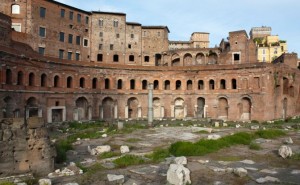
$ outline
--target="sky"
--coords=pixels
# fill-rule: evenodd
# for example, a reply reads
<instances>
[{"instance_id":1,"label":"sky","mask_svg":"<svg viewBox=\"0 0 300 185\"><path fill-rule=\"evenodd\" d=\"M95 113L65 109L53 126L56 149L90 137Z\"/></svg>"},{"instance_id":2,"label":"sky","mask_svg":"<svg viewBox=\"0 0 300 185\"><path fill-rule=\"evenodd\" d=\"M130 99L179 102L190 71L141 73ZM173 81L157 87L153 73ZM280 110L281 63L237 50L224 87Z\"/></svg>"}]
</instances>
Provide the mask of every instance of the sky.
<instances>
[{"instance_id":1,"label":"sky","mask_svg":"<svg viewBox=\"0 0 300 185\"><path fill-rule=\"evenodd\" d=\"M176 41L188 41L193 32L210 32L210 47L218 45L223 38L227 38L230 31L245 30L249 34L252 27L268 26L272 28L272 35L279 35L281 40L286 40L288 44L288 51L299 53L300 58L300 0L176 0L87 0L56 0L56 1L81 9L88 11L109 11L126 13L126 22L138 22L145 26L156 25L168 26L170 31L169 40Z\"/></svg>"}]
</instances>

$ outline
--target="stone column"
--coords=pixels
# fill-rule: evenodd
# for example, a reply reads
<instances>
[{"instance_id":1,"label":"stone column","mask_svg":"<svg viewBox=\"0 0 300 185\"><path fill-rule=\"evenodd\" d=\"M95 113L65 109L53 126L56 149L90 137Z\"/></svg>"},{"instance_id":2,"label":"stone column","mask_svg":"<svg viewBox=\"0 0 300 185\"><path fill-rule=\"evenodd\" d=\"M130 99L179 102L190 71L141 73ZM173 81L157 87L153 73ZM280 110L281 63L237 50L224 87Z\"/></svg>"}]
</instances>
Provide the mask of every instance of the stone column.
<instances>
[{"instance_id":1,"label":"stone column","mask_svg":"<svg viewBox=\"0 0 300 185\"><path fill-rule=\"evenodd\" d=\"M148 88L148 125L151 127L153 123L153 84L151 83L149 83Z\"/></svg>"}]
</instances>

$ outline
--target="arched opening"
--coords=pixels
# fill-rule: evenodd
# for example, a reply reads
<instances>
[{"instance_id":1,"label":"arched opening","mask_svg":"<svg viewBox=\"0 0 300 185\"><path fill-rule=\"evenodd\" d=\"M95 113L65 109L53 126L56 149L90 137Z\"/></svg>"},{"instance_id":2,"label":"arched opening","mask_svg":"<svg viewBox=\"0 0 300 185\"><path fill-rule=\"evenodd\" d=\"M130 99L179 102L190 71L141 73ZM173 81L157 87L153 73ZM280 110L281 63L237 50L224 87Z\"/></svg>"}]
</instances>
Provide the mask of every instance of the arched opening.
<instances>
[{"instance_id":1,"label":"arched opening","mask_svg":"<svg viewBox=\"0 0 300 185\"><path fill-rule=\"evenodd\" d=\"M139 100L138 102L137 98L129 98L127 102L128 108L128 118L130 118L134 119L138 118L138 110Z\"/></svg>"},{"instance_id":2,"label":"arched opening","mask_svg":"<svg viewBox=\"0 0 300 185\"><path fill-rule=\"evenodd\" d=\"M113 62L119 62L119 55L113 55Z\"/></svg>"},{"instance_id":3,"label":"arched opening","mask_svg":"<svg viewBox=\"0 0 300 185\"><path fill-rule=\"evenodd\" d=\"M35 77L34 73L30 73L29 76L29 80L28 85L31 86L35 86Z\"/></svg>"},{"instance_id":4,"label":"arched opening","mask_svg":"<svg viewBox=\"0 0 300 185\"><path fill-rule=\"evenodd\" d=\"M133 79L131 80L130 81L130 89L133 90L135 89L135 80Z\"/></svg>"},{"instance_id":5,"label":"arched opening","mask_svg":"<svg viewBox=\"0 0 300 185\"><path fill-rule=\"evenodd\" d=\"M159 81L157 80L154 81L154 87L153 85L154 89L155 90L159 90Z\"/></svg>"},{"instance_id":6,"label":"arched opening","mask_svg":"<svg viewBox=\"0 0 300 185\"><path fill-rule=\"evenodd\" d=\"M67 79L67 88L73 88L73 80L71 76L70 75Z\"/></svg>"},{"instance_id":7,"label":"arched opening","mask_svg":"<svg viewBox=\"0 0 300 185\"><path fill-rule=\"evenodd\" d=\"M170 90L170 81L168 80L167 79L164 83L164 89L166 90Z\"/></svg>"},{"instance_id":8,"label":"arched opening","mask_svg":"<svg viewBox=\"0 0 300 185\"><path fill-rule=\"evenodd\" d=\"M12 83L12 71L10 69L6 69L6 84L11 85Z\"/></svg>"},{"instance_id":9,"label":"arched opening","mask_svg":"<svg viewBox=\"0 0 300 185\"><path fill-rule=\"evenodd\" d=\"M97 89L98 79L97 78L93 78L92 83L92 87L93 89Z\"/></svg>"},{"instance_id":10,"label":"arched opening","mask_svg":"<svg viewBox=\"0 0 300 185\"><path fill-rule=\"evenodd\" d=\"M81 97L77 99L76 102L76 107L78 111L77 113L78 117L79 122L80 121L84 120L88 120L89 116L88 113L89 115L88 106L88 102L86 98L85 97Z\"/></svg>"},{"instance_id":11,"label":"arched opening","mask_svg":"<svg viewBox=\"0 0 300 185\"><path fill-rule=\"evenodd\" d=\"M209 88L210 90L214 90L215 88L215 84L214 80L211 79L209 82Z\"/></svg>"},{"instance_id":12,"label":"arched opening","mask_svg":"<svg viewBox=\"0 0 300 185\"><path fill-rule=\"evenodd\" d=\"M160 54L155 54L155 65L158 66L162 65L161 61L162 57L162 55Z\"/></svg>"},{"instance_id":13,"label":"arched opening","mask_svg":"<svg viewBox=\"0 0 300 185\"><path fill-rule=\"evenodd\" d=\"M172 66L180 66L180 56L178 54L174 54L172 57L171 67Z\"/></svg>"},{"instance_id":14,"label":"arched opening","mask_svg":"<svg viewBox=\"0 0 300 185\"><path fill-rule=\"evenodd\" d=\"M119 79L117 83L117 89L122 89L123 87L123 83L121 79Z\"/></svg>"},{"instance_id":15,"label":"arched opening","mask_svg":"<svg viewBox=\"0 0 300 185\"><path fill-rule=\"evenodd\" d=\"M189 54L185 54L184 56L184 60L183 58L184 61L184 65L186 66L190 66L193 65L193 60L192 55L188 53Z\"/></svg>"},{"instance_id":16,"label":"arched opening","mask_svg":"<svg viewBox=\"0 0 300 185\"><path fill-rule=\"evenodd\" d=\"M85 78L81 77L83 78L80 78L79 87L81 88L85 88Z\"/></svg>"},{"instance_id":17,"label":"arched opening","mask_svg":"<svg viewBox=\"0 0 300 185\"><path fill-rule=\"evenodd\" d=\"M203 53L200 53L196 55L196 61L198 65L202 65L205 64L205 57Z\"/></svg>"},{"instance_id":18,"label":"arched opening","mask_svg":"<svg viewBox=\"0 0 300 185\"><path fill-rule=\"evenodd\" d=\"M205 118L205 110L204 112L205 108L205 99L201 97L197 99L197 110L196 117L199 118Z\"/></svg>"},{"instance_id":19,"label":"arched opening","mask_svg":"<svg viewBox=\"0 0 300 185\"><path fill-rule=\"evenodd\" d=\"M26 105L26 112L28 113L28 117L38 117L39 115L38 113L39 111L37 99L33 97L31 97L27 100Z\"/></svg>"},{"instance_id":20,"label":"arched opening","mask_svg":"<svg viewBox=\"0 0 300 185\"><path fill-rule=\"evenodd\" d=\"M59 87L60 85L60 78L57 74L54 78L54 87Z\"/></svg>"},{"instance_id":21,"label":"arched opening","mask_svg":"<svg viewBox=\"0 0 300 185\"><path fill-rule=\"evenodd\" d=\"M18 72L17 81L17 85L24 85L24 75L22 71L20 71Z\"/></svg>"},{"instance_id":22,"label":"arched opening","mask_svg":"<svg viewBox=\"0 0 300 185\"><path fill-rule=\"evenodd\" d=\"M46 74L42 74L41 77L41 87L46 87L47 85L47 75Z\"/></svg>"},{"instance_id":23,"label":"arched opening","mask_svg":"<svg viewBox=\"0 0 300 185\"><path fill-rule=\"evenodd\" d=\"M16 103L15 102L11 97L8 96L4 98L4 105L2 109L3 114L3 118L12 118L16 117L15 112Z\"/></svg>"},{"instance_id":24,"label":"arched opening","mask_svg":"<svg viewBox=\"0 0 300 185\"><path fill-rule=\"evenodd\" d=\"M181 81L179 80L177 80L175 86L176 84L176 90L181 90Z\"/></svg>"},{"instance_id":25,"label":"arched opening","mask_svg":"<svg viewBox=\"0 0 300 185\"><path fill-rule=\"evenodd\" d=\"M249 98L245 97L244 98L243 97L241 101L240 112L240 119L243 120L251 120L251 105L252 107L251 100Z\"/></svg>"},{"instance_id":26,"label":"arched opening","mask_svg":"<svg viewBox=\"0 0 300 185\"><path fill-rule=\"evenodd\" d=\"M217 64L218 58L217 54L213 52L210 52L209 56L208 57L208 63L211 64Z\"/></svg>"},{"instance_id":27,"label":"arched opening","mask_svg":"<svg viewBox=\"0 0 300 185\"><path fill-rule=\"evenodd\" d=\"M134 62L134 55L130 55L129 57L129 61L132 62Z\"/></svg>"},{"instance_id":28,"label":"arched opening","mask_svg":"<svg viewBox=\"0 0 300 185\"><path fill-rule=\"evenodd\" d=\"M204 90L204 81L203 80L199 80L198 83L198 89L200 90Z\"/></svg>"},{"instance_id":29,"label":"arched opening","mask_svg":"<svg viewBox=\"0 0 300 185\"><path fill-rule=\"evenodd\" d=\"M153 114L154 118L159 118L163 117L161 115L161 106L160 99L158 98L153 98Z\"/></svg>"},{"instance_id":30,"label":"arched opening","mask_svg":"<svg viewBox=\"0 0 300 185\"><path fill-rule=\"evenodd\" d=\"M193 90L193 84L192 80L188 80L187 83L187 90Z\"/></svg>"},{"instance_id":31,"label":"arched opening","mask_svg":"<svg viewBox=\"0 0 300 185\"><path fill-rule=\"evenodd\" d=\"M11 13L14 14L20 14L20 5L16 4L13 4L11 7Z\"/></svg>"},{"instance_id":32,"label":"arched opening","mask_svg":"<svg viewBox=\"0 0 300 185\"><path fill-rule=\"evenodd\" d=\"M142 83L142 88L143 90L147 90L148 83L147 80L143 80Z\"/></svg>"},{"instance_id":33,"label":"arched opening","mask_svg":"<svg viewBox=\"0 0 300 185\"><path fill-rule=\"evenodd\" d=\"M242 81L243 87L243 89L248 89L248 81L245 77Z\"/></svg>"},{"instance_id":34,"label":"arched opening","mask_svg":"<svg viewBox=\"0 0 300 185\"><path fill-rule=\"evenodd\" d=\"M227 120L228 118L228 102L226 98L219 98L218 103L218 118L220 119Z\"/></svg>"},{"instance_id":35,"label":"arched opening","mask_svg":"<svg viewBox=\"0 0 300 185\"><path fill-rule=\"evenodd\" d=\"M232 88L233 89L237 89L237 83L236 79L232 79L232 84L231 82Z\"/></svg>"},{"instance_id":36,"label":"arched opening","mask_svg":"<svg viewBox=\"0 0 300 185\"><path fill-rule=\"evenodd\" d=\"M287 113L288 109L287 111L288 106L288 102L287 98L284 98L283 101L283 118L284 120L287 119Z\"/></svg>"},{"instance_id":37,"label":"arched opening","mask_svg":"<svg viewBox=\"0 0 300 185\"><path fill-rule=\"evenodd\" d=\"M220 82L220 89L226 89L226 82L223 78Z\"/></svg>"},{"instance_id":38,"label":"arched opening","mask_svg":"<svg viewBox=\"0 0 300 185\"><path fill-rule=\"evenodd\" d=\"M103 119L106 121L112 121L114 118L114 110L115 104L112 98L108 97L104 99L103 99L102 103L103 109Z\"/></svg>"},{"instance_id":39,"label":"arched opening","mask_svg":"<svg viewBox=\"0 0 300 185\"><path fill-rule=\"evenodd\" d=\"M175 98L174 105L174 110L175 108L174 113L176 119L183 119L184 117L184 100L181 98L177 98L176 100Z\"/></svg>"},{"instance_id":40,"label":"arched opening","mask_svg":"<svg viewBox=\"0 0 300 185\"><path fill-rule=\"evenodd\" d=\"M105 89L110 89L110 81L107 77L107 79L105 79Z\"/></svg>"},{"instance_id":41,"label":"arched opening","mask_svg":"<svg viewBox=\"0 0 300 185\"><path fill-rule=\"evenodd\" d=\"M283 77L283 94L286 95L288 94L289 86L289 80L287 78Z\"/></svg>"}]
</instances>

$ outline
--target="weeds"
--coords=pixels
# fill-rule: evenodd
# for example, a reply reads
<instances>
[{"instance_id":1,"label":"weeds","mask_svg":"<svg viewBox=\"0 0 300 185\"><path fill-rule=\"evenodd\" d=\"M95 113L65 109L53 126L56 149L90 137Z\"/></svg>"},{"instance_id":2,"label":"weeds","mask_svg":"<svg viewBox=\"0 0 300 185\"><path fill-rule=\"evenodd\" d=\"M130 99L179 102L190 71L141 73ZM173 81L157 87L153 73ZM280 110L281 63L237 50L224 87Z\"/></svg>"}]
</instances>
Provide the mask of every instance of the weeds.
<instances>
[{"instance_id":1,"label":"weeds","mask_svg":"<svg viewBox=\"0 0 300 185\"><path fill-rule=\"evenodd\" d=\"M255 135L261 138L268 139L272 139L282 136L286 135L286 133L285 132L281 130L276 130L272 129L270 130L262 130L255 132Z\"/></svg>"},{"instance_id":2,"label":"weeds","mask_svg":"<svg viewBox=\"0 0 300 185\"><path fill-rule=\"evenodd\" d=\"M14 183L10 182L0 182L0 185L14 185Z\"/></svg>"},{"instance_id":3,"label":"weeds","mask_svg":"<svg viewBox=\"0 0 300 185\"><path fill-rule=\"evenodd\" d=\"M126 140L126 142L131 143L135 143L141 141L141 139L137 138L130 138Z\"/></svg>"},{"instance_id":4,"label":"weeds","mask_svg":"<svg viewBox=\"0 0 300 185\"><path fill-rule=\"evenodd\" d=\"M168 149L156 148L152 153L145 156L146 157L150 159L151 161L155 163L164 161L164 159L170 156L170 154Z\"/></svg>"},{"instance_id":5,"label":"weeds","mask_svg":"<svg viewBox=\"0 0 300 185\"><path fill-rule=\"evenodd\" d=\"M300 153L294 153L296 154L292 155L291 159L295 160L299 160L300 162Z\"/></svg>"},{"instance_id":6,"label":"weeds","mask_svg":"<svg viewBox=\"0 0 300 185\"><path fill-rule=\"evenodd\" d=\"M142 157L131 155L125 155L119 158L114 160L113 163L117 166L115 167L121 168L129 166L143 164L145 163L145 159L142 158Z\"/></svg>"},{"instance_id":7,"label":"weeds","mask_svg":"<svg viewBox=\"0 0 300 185\"><path fill-rule=\"evenodd\" d=\"M56 150L57 154L56 159L56 163L61 163L65 162L67 158L66 153L68 150L72 150L73 148L71 143L67 140L62 140L58 142L55 145Z\"/></svg>"},{"instance_id":8,"label":"weeds","mask_svg":"<svg viewBox=\"0 0 300 185\"><path fill-rule=\"evenodd\" d=\"M254 150L261 150L262 149L260 145L256 143L252 142L251 144L250 142L249 149Z\"/></svg>"},{"instance_id":9,"label":"weeds","mask_svg":"<svg viewBox=\"0 0 300 185\"><path fill-rule=\"evenodd\" d=\"M103 153L97 156L99 157L96 158L101 159L111 158L114 157L119 156L122 154L119 152L105 152Z\"/></svg>"}]
</instances>

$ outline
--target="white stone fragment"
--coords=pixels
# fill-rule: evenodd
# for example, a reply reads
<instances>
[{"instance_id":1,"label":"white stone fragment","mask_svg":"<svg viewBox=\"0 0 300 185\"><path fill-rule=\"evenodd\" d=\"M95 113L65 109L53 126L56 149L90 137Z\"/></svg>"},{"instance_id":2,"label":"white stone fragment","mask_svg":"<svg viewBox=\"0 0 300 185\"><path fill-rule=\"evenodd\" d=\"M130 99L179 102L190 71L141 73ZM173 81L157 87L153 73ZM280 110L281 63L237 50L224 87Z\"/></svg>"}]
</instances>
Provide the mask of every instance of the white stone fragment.
<instances>
[{"instance_id":1,"label":"white stone fragment","mask_svg":"<svg viewBox=\"0 0 300 185\"><path fill-rule=\"evenodd\" d=\"M39 182L39 185L51 185L52 183L50 179L41 179L37 182Z\"/></svg>"},{"instance_id":2,"label":"white stone fragment","mask_svg":"<svg viewBox=\"0 0 300 185\"><path fill-rule=\"evenodd\" d=\"M117 184L121 184L124 183L124 175L117 175L111 174L107 174L107 177L109 182L113 182Z\"/></svg>"},{"instance_id":3,"label":"white stone fragment","mask_svg":"<svg viewBox=\"0 0 300 185\"><path fill-rule=\"evenodd\" d=\"M208 135L208 140L216 140L221 138L221 136L216 134L211 134L213 135Z\"/></svg>"},{"instance_id":4,"label":"white stone fragment","mask_svg":"<svg viewBox=\"0 0 300 185\"><path fill-rule=\"evenodd\" d=\"M259 172L263 173L274 174L277 174L277 172L273 170L265 169L264 169Z\"/></svg>"},{"instance_id":5,"label":"white stone fragment","mask_svg":"<svg viewBox=\"0 0 300 185\"><path fill-rule=\"evenodd\" d=\"M253 125L252 127L251 125L251 130L258 130L259 128L259 126L257 125Z\"/></svg>"},{"instance_id":6,"label":"white stone fragment","mask_svg":"<svg viewBox=\"0 0 300 185\"><path fill-rule=\"evenodd\" d=\"M248 172L247 171L246 169L242 168L237 168L233 170L233 173L240 177L242 177L246 176Z\"/></svg>"},{"instance_id":7,"label":"white stone fragment","mask_svg":"<svg viewBox=\"0 0 300 185\"><path fill-rule=\"evenodd\" d=\"M279 182L281 181L277 178L269 176L265 176L267 177L256 179L257 184L258 183L261 184L269 182Z\"/></svg>"},{"instance_id":8,"label":"white stone fragment","mask_svg":"<svg viewBox=\"0 0 300 185\"><path fill-rule=\"evenodd\" d=\"M181 157L177 157L174 159L174 163L176 164L183 165L187 165L187 158L183 156Z\"/></svg>"},{"instance_id":9,"label":"white stone fragment","mask_svg":"<svg viewBox=\"0 0 300 185\"><path fill-rule=\"evenodd\" d=\"M103 134L102 137L102 138L106 138L108 135L107 134Z\"/></svg>"},{"instance_id":10,"label":"white stone fragment","mask_svg":"<svg viewBox=\"0 0 300 185\"><path fill-rule=\"evenodd\" d=\"M288 137L290 138L286 138L284 141L284 144L293 144L293 141L291 137Z\"/></svg>"},{"instance_id":11,"label":"white stone fragment","mask_svg":"<svg viewBox=\"0 0 300 185\"><path fill-rule=\"evenodd\" d=\"M130 151L129 147L127 146L122 146L121 145L120 150L122 154L129 153Z\"/></svg>"},{"instance_id":12,"label":"white stone fragment","mask_svg":"<svg viewBox=\"0 0 300 185\"><path fill-rule=\"evenodd\" d=\"M175 164L171 164L168 170L167 175L167 180L170 184L175 185L184 185L188 183L191 184L190 175L190 170L186 168L182 165Z\"/></svg>"},{"instance_id":13,"label":"white stone fragment","mask_svg":"<svg viewBox=\"0 0 300 185\"><path fill-rule=\"evenodd\" d=\"M289 147L285 145L284 145L280 147L278 151L279 154L282 158L286 159L284 158L291 157L293 153L292 154L292 149Z\"/></svg>"},{"instance_id":14,"label":"white stone fragment","mask_svg":"<svg viewBox=\"0 0 300 185\"><path fill-rule=\"evenodd\" d=\"M291 174L296 175L300 174L300 170L293 170L291 173Z\"/></svg>"},{"instance_id":15,"label":"white stone fragment","mask_svg":"<svg viewBox=\"0 0 300 185\"><path fill-rule=\"evenodd\" d=\"M249 160L245 159L247 160L239 161L242 163L251 165L255 164L255 162L251 160Z\"/></svg>"},{"instance_id":16,"label":"white stone fragment","mask_svg":"<svg viewBox=\"0 0 300 185\"><path fill-rule=\"evenodd\" d=\"M95 156L106 152L110 152L111 151L111 147L108 145L104 145L102 146L98 146L95 148L91 149L90 154Z\"/></svg>"}]
</instances>

